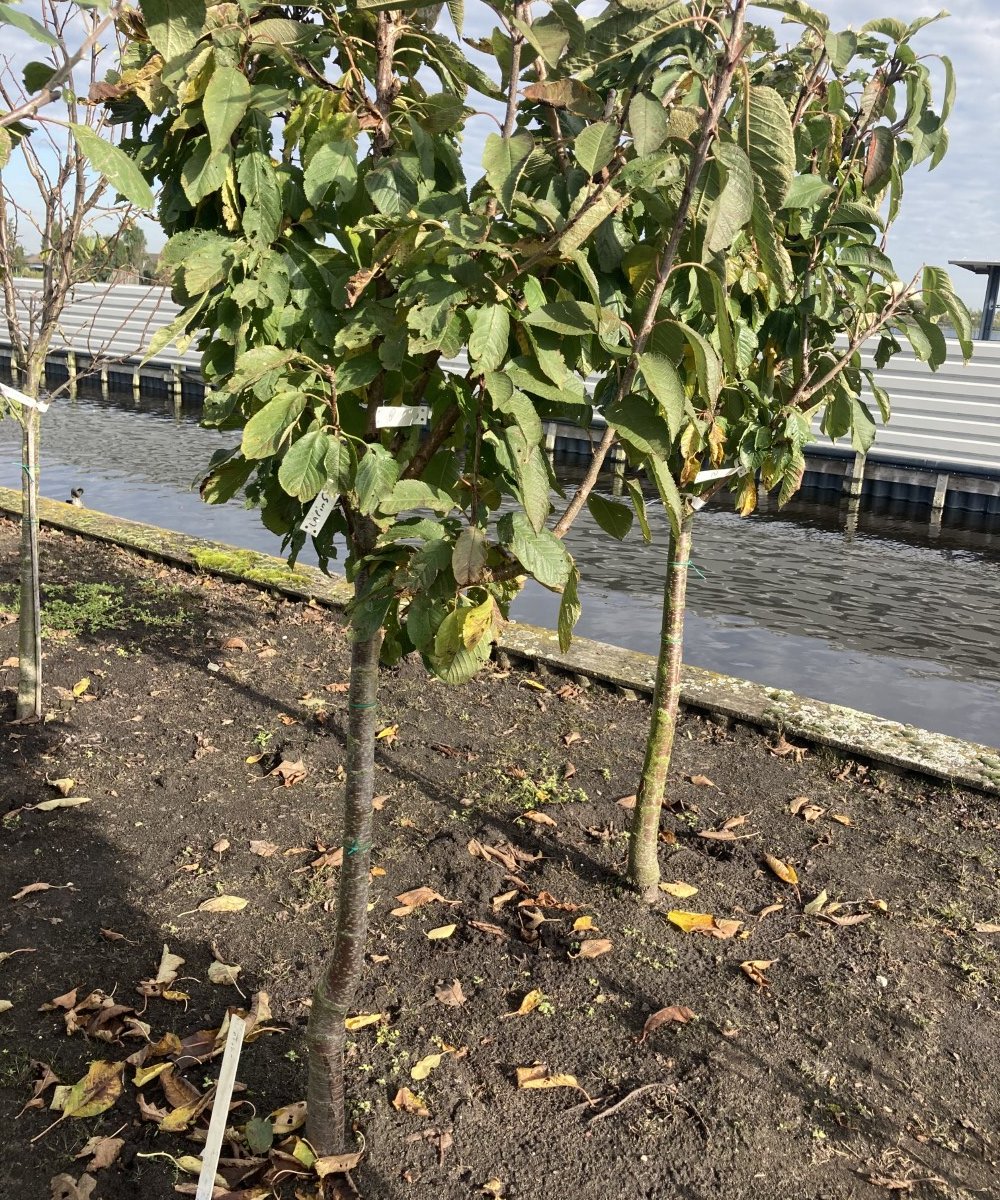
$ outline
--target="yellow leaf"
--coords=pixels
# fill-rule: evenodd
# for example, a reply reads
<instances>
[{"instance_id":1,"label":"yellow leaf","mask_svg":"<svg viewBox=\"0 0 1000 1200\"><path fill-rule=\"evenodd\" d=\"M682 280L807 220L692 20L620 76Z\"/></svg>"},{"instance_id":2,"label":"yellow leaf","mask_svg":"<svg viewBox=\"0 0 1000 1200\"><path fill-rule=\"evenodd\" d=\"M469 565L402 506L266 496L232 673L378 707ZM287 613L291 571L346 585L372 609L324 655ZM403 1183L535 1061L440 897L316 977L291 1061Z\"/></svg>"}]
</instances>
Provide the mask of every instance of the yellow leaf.
<instances>
[{"instance_id":1,"label":"yellow leaf","mask_svg":"<svg viewBox=\"0 0 1000 1200\"><path fill-rule=\"evenodd\" d=\"M159 1124L159 1129L164 1132L183 1132L198 1116L205 1106L207 1098L204 1097L173 1109Z\"/></svg>"},{"instance_id":2,"label":"yellow leaf","mask_svg":"<svg viewBox=\"0 0 1000 1200\"><path fill-rule=\"evenodd\" d=\"M248 756L245 760L246 763L252 765L260 762L264 757L264 753Z\"/></svg>"},{"instance_id":3,"label":"yellow leaf","mask_svg":"<svg viewBox=\"0 0 1000 1200\"><path fill-rule=\"evenodd\" d=\"M428 1117L432 1114L423 1098L415 1094L408 1087L401 1087L392 1101L393 1107L398 1111L403 1111L423 1117Z\"/></svg>"},{"instance_id":4,"label":"yellow leaf","mask_svg":"<svg viewBox=\"0 0 1000 1200\"><path fill-rule=\"evenodd\" d=\"M544 685L537 681L525 678L525 679L520 680L520 684L542 692L547 692L548 690Z\"/></svg>"},{"instance_id":5,"label":"yellow leaf","mask_svg":"<svg viewBox=\"0 0 1000 1200\"><path fill-rule=\"evenodd\" d=\"M84 677L75 684L72 689L72 693L74 697L78 698L84 694L89 688L91 681L89 677Z\"/></svg>"},{"instance_id":6,"label":"yellow leaf","mask_svg":"<svg viewBox=\"0 0 1000 1200\"><path fill-rule=\"evenodd\" d=\"M243 910L250 901L246 899L230 895L219 895L202 902L198 907L197 911L204 912L237 912Z\"/></svg>"},{"instance_id":7,"label":"yellow leaf","mask_svg":"<svg viewBox=\"0 0 1000 1200\"><path fill-rule=\"evenodd\" d=\"M550 1074L545 1066L537 1065L526 1067L520 1067L516 1068L517 1087L521 1089L546 1089L563 1087L580 1088L575 1076L568 1074Z\"/></svg>"},{"instance_id":8,"label":"yellow leaf","mask_svg":"<svg viewBox=\"0 0 1000 1200\"><path fill-rule=\"evenodd\" d=\"M141 1067L137 1068L133 1078L133 1082L135 1086L140 1088L157 1077L164 1071L173 1064L169 1062L162 1062L148 1067Z\"/></svg>"},{"instance_id":9,"label":"yellow leaf","mask_svg":"<svg viewBox=\"0 0 1000 1200\"><path fill-rule=\"evenodd\" d=\"M113 1063L96 1061L91 1063L86 1075L69 1089L63 1107L63 1112L66 1117L81 1118L96 1116L108 1110L122 1093L122 1072L125 1064L121 1062Z\"/></svg>"},{"instance_id":10,"label":"yellow leaf","mask_svg":"<svg viewBox=\"0 0 1000 1200\"><path fill-rule=\"evenodd\" d=\"M673 882L662 882L658 885L659 889L675 898L684 899L690 898L698 893L698 888L681 881Z\"/></svg>"},{"instance_id":11,"label":"yellow leaf","mask_svg":"<svg viewBox=\"0 0 1000 1200\"><path fill-rule=\"evenodd\" d=\"M381 729L376 735L376 740L387 740L391 742L397 739L398 733L398 723Z\"/></svg>"},{"instance_id":12,"label":"yellow leaf","mask_svg":"<svg viewBox=\"0 0 1000 1200\"><path fill-rule=\"evenodd\" d=\"M665 915L669 921L685 932L701 934L723 940L733 937L739 932L742 922L718 918L710 914L688 912L680 910L672 910Z\"/></svg>"},{"instance_id":13,"label":"yellow leaf","mask_svg":"<svg viewBox=\"0 0 1000 1200\"><path fill-rule=\"evenodd\" d=\"M599 930L593 915L585 915L575 919L573 926L574 932L586 932Z\"/></svg>"},{"instance_id":14,"label":"yellow leaf","mask_svg":"<svg viewBox=\"0 0 1000 1200\"><path fill-rule=\"evenodd\" d=\"M441 940L450 938L457 928L457 924L450 924L427 931L426 937L431 940Z\"/></svg>"},{"instance_id":15,"label":"yellow leaf","mask_svg":"<svg viewBox=\"0 0 1000 1200\"><path fill-rule=\"evenodd\" d=\"M428 1077L431 1071L439 1067L444 1056L443 1052L426 1056L420 1060L411 1068L410 1072L411 1078L417 1081L425 1079Z\"/></svg>"},{"instance_id":16,"label":"yellow leaf","mask_svg":"<svg viewBox=\"0 0 1000 1200\"><path fill-rule=\"evenodd\" d=\"M769 854L765 854L765 862L772 872L782 881L792 886L797 885L798 881L797 873L792 866Z\"/></svg>"},{"instance_id":17,"label":"yellow leaf","mask_svg":"<svg viewBox=\"0 0 1000 1200\"><path fill-rule=\"evenodd\" d=\"M804 912L809 915L817 915L821 914L828 900L828 893L825 888L811 901L804 906Z\"/></svg>"},{"instance_id":18,"label":"yellow leaf","mask_svg":"<svg viewBox=\"0 0 1000 1200\"><path fill-rule=\"evenodd\" d=\"M281 1136L291 1133L305 1125L307 1107L305 1101L299 1101L273 1111L269 1117L276 1135Z\"/></svg>"},{"instance_id":19,"label":"yellow leaf","mask_svg":"<svg viewBox=\"0 0 1000 1200\"><path fill-rule=\"evenodd\" d=\"M63 796L44 801L32 806L34 810L46 812L66 808L71 808L92 802L91 797L79 796Z\"/></svg>"},{"instance_id":20,"label":"yellow leaf","mask_svg":"<svg viewBox=\"0 0 1000 1200\"><path fill-rule=\"evenodd\" d=\"M360 1014L345 1019L345 1028L349 1031L353 1032L374 1024L380 1023L386 1019L386 1014L381 1012L376 1013Z\"/></svg>"},{"instance_id":21,"label":"yellow leaf","mask_svg":"<svg viewBox=\"0 0 1000 1200\"><path fill-rule=\"evenodd\" d=\"M533 989L527 993L516 1011L505 1014L505 1018L519 1016L527 1015L536 1009L544 999L544 994L541 990Z\"/></svg>"},{"instance_id":22,"label":"yellow leaf","mask_svg":"<svg viewBox=\"0 0 1000 1200\"><path fill-rule=\"evenodd\" d=\"M64 777L51 780L46 779L50 786L59 792L61 796L67 796L76 788L76 780L69 777Z\"/></svg>"}]
</instances>

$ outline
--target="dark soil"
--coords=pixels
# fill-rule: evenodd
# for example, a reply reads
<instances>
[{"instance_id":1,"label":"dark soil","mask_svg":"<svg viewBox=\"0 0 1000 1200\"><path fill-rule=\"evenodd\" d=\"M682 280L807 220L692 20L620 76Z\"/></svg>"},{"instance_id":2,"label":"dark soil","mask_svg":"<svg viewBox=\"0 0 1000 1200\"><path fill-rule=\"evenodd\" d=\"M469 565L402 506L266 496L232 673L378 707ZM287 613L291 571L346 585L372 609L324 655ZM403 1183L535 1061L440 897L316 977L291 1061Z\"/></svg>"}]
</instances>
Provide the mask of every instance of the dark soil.
<instances>
[{"instance_id":1,"label":"dark soil","mask_svg":"<svg viewBox=\"0 0 1000 1200\"><path fill-rule=\"evenodd\" d=\"M411 661L384 673L380 720L397 733L380 741L370 966L356 1008L389 1019L353 1033L348 1084L355 1125L368 1152L354 1179L366 1200L473 1197L492 1178L509 1200L601 1200L618 1194L661 1200L999 1196L1000 935L974 929L999 920L996 799L820 753L774 755L764 733L687 713L680 728L662 855L664 879L697 886L697 896L644 909L621 886L628 812L616 802L635 788L649 707L599 687L501 662L464 688L448 690ZM93 1200L168 1198L186 1177L165 1157L199 1153L196 1144L140 1118L130 1067L122 1096L103 1116L66 1120L33 1142L58 1113L26 1104L41 1062L72 1084L95 1058L120 1062L140 1044L66 1035L64 1015L38 1006L74 988L103 991L140 1010L153 1036L217 1028L228 1010L266 990L277 1027L244 1047L235 1124L303 1098L305 1024L313 979L330 942L336 866L310 865L339 843L345 697L346 639L337 615L168 568L67 535L43 534L43 569L63 632L46 637L47 722L0 727L1 951L32 950L0 961L0 1079L4 1196L49 1198L51 1177L86 1168L72 1158L94 1133L125 1138L118 1161L99 1172ZM189 1001L140 996L136 985L155 976L164 943L186 960L175 986ZM664 917L671 906L743 922L729 941L679 930ZM515 1068L537 1063L574 1076L582 1089L518 1090ZM0 594L10 600L17 558L15 527L0 521ZM59 795L47 781L65 776L91 803L47 812L27 807ZM697 1018L640 1037L648 1015L667 1005L689 1006ZM448 900L393 917L397 894L426 884ZM241 967L237 990L206 981L213 954ZM470 854L471 842L517 848L515 870ZM249 900L241 913L191 912L218 892ZM390 1105L402 1085L422 1097L431 1116L401 1114ZM865 917L844 925L802 911L824 889L836 917ZM802 895L765 866L765 853L795 866ZM268 770L300 758L307 776L287 788ZM16 624L0 615L0 662L16 653ZM2 715L11 719L16 670L0 671ZM425 1081L410 1079L412 1065L450 1046ZM759 987L739 967L746 960L775 960ZM434 992L459 979L466 1003L445 1006ZM613 948L598 958L576 957L581 945L603 937ZM531 1014L505 1019L536 988L546 997ZM743 814L729 842L698 837ZM824 811L811 821L788 810L803 795ZM186 1072L197 1088L216 1076L217 1060ZM156 1079L141 1090L150 1105L170 1108ZM544 923L532 930L530 901L542 893ZM62 886L11 899L23 886L39 881ZM269 858L250 852L252 839L279 847ZM426 931L451 923L451 937L429 941ZM600 932L573 931L588 914ZM555 824L525 818L534 807Z\"/></svg>"}]
</instances>

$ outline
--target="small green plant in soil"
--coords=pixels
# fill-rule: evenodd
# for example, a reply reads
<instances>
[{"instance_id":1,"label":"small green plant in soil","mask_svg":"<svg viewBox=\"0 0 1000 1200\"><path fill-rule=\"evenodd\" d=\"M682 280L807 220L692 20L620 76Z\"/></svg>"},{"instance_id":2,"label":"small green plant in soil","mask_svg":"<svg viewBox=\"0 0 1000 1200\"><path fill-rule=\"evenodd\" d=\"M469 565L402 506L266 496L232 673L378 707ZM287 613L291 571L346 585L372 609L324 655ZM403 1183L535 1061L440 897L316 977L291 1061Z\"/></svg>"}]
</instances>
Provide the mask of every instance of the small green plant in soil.
<instances>
[{"instance_id":1,"label":"small green plant in soil","mask_svg":"<svg viewBox=\"0 0 1000 1200\"><path fill-rule=\"evenodd\" d=\"M182 590L178 588L164 588L151 582L141 583L138 589L127 591L119 585L89 582L64 585L49 584L42 587L42 633L49 636L67 634L74 636L124 630L137 626L147 630L180 628L186 621L188 616L181 603ZM18 612L18 596L9 588L0 593L0 611Z\"/></svg>"}]
</instances>

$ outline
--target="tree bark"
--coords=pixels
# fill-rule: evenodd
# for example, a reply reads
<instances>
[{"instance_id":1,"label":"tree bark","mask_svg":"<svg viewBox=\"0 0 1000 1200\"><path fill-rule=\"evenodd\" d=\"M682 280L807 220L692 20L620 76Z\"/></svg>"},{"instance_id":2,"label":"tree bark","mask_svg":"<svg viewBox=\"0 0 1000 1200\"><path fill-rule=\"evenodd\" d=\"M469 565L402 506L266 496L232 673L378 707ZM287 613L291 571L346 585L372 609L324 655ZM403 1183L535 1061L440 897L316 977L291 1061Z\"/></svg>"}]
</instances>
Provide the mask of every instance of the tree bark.
<instances>
[{"instance_id":1,"label":"tree bark","mask_svg":"<svg viewBox=\"0 0 1000 1200\"><path fill-rule=\"evenodd\" d=\"M345 1022L363 971L367 931L371 857L378 666L382 637L381 629L374 636L353 642L349 694L343 841L344 849L339 887L335 941L331 958L314 992L306 1038L309 1054L307 1135L317 1155L343 1153L345 1140L345 1089L344 1078ZM366 585L363 571L355 586L359 600Z\"/></svg>"},{"instance_id":2,"label":"tree bark","mask_svg":"<svg viewBox=\"0 0 1000 1200\"><path fill-rule=\"evenodd\" d=\"M38 543L39 525L37 508L39 460L38 448L39 414L36 409L24 408L22 412L22 507L20 564L19 662L16 716L20 720L40 719L42 715L42 670L39 548Z\"/></svg>"},{"instance_id":3,"label":"tree bark","mask_svg":"<svg viewBox=\"0 0 1000 1200\"><path fill-rule=\"evenodd\" d=\"M686 593L691 551L693 513L687 513L673 545L665 583L659 652L655 682L652 719L643 769L630 831L627 875L630 882L648 899L654 898L660 878L658 851L660 817L670 766L679 706Z\"/></svg>"}]
</instances>

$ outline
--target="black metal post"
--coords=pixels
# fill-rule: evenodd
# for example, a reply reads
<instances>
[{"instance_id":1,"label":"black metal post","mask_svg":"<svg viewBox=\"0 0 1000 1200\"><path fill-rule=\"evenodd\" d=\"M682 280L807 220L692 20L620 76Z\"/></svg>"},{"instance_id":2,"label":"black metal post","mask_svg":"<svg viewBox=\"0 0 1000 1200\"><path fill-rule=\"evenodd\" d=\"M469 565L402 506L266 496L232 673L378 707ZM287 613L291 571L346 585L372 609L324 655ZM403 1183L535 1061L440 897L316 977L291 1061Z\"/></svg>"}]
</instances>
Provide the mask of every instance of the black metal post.
<instances>
[{"instance_id":1,"label":"black metal post","mask_svg":"<svg viewBox=\"0 0 1000 1200\"><path fill-rule=\"evenodd\" d=\"M987 287L979 336L980 340L990 340L997 306L998 294L1000 290L1000 265L991 265L989 270Z\"/></svg>"}]
</instances>

